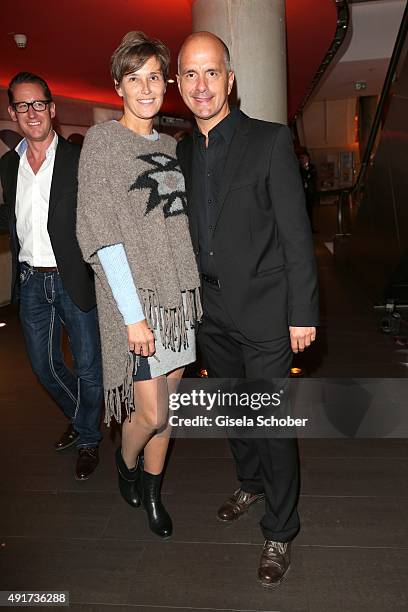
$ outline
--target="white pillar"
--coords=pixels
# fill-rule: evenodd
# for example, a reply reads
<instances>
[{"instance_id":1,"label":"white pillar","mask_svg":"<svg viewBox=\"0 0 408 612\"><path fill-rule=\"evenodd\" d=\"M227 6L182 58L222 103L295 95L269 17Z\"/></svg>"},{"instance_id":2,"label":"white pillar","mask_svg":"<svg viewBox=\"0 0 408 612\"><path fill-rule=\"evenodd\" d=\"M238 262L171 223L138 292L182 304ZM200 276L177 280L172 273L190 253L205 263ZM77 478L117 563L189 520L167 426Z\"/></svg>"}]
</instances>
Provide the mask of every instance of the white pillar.
<instances>
[{"instance_id":1,"label":"white pillar","mask_svg":"<svg viewBox=\"0 0 408 612\"><path fill-rule=\"evenodd\" d=\"M285 0L195 0L192 7L193 31L209 31L222 38L230 50L232 67L235 73L238 98L241 110L252 117L269 121L287 123L286 37L285 16Z\"/></svg>"}]
</instances>

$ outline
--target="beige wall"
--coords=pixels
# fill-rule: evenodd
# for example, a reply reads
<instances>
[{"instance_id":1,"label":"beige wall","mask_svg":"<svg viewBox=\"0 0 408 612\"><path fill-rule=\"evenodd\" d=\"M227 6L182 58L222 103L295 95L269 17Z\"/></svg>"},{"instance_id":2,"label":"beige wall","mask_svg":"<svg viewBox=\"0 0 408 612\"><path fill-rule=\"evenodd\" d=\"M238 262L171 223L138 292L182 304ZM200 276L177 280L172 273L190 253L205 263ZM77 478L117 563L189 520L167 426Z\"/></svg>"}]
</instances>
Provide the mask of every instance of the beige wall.
<instances>
[{"instance_id":1,"label":"beige wall","mask_svg":"<svg viewBox=\"0 0 408 612\"><path fill-rule=\"evenodd\" d=\"M356 124L355 120L357 101L356 99L347 99L343 100L330 100L314 102L307 106L301 119L305 144L309 148L324 148L328 147L341 149L353 146L356 140Z\"/></svg>"},{"instance_id":2,"label":"beige wall","mask_svg":"<svg viewBox=\"0 0 408 612\"><path fill-rule=\"evenodd\" d=\"M334 164L335 175L334 188L341 186L340 165L340 153L349 151L354 153L354 163L356 169L359 161L357 125L356 117L357 107L357 98L349 98L351 99L315 101L307 106L297 123L299 136L301 145L307 148L317 169L319 179L326 176L327 164Z\"/></svg>"},{"instance_id":3,"label":"beige wall","mask_svg":"<svg viewBox=\"0 0 408 612\"><path fill-rule=\"evenodd\" d=\"M120 105L115 107L111 106L97 105L93 102L89 102L56 96L54 99L56 106L56 127L63 126L81 126L86 128L94 124L94 113L96 108L105 109L118 112ZM7 110L8 103L7 90L0 87L0 120L9 120L9 116Z\"/></svg>"}]
</instances>

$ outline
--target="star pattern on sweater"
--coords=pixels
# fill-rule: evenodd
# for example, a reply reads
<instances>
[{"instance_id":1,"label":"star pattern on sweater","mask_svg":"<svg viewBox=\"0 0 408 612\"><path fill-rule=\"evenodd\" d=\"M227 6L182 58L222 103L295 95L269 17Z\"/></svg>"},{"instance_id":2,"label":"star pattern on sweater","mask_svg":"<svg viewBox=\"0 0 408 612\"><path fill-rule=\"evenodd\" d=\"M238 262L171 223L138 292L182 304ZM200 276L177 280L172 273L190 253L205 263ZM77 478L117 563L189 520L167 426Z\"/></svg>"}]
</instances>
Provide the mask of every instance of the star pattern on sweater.
<instances>
[{"instance_id":1,"label":"star pattern on sweater","mask_svg":"<svg viewBox=\"0 0 408 612\"><path fill-rule=\"evenodd\" d=\"M139 175L134 183L130 186L129 191L137 189L146 189L150 190L149 197L145 213L146 215L160 205L163 207L163 212L165 217L175 216L186 212L186 197L184 185L184 179L178 164L177 159L166 154L156 153L138 156L138 159L148 163L152 167Z\"/></svg>"}]
</instances>

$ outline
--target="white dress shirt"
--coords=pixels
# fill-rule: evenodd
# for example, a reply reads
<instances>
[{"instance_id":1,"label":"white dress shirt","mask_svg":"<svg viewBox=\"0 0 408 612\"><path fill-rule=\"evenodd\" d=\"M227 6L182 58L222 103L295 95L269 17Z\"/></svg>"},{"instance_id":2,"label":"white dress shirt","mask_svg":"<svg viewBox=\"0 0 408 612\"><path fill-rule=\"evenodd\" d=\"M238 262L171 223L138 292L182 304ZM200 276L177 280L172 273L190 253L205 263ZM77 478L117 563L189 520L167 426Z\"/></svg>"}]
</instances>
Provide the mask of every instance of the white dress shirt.
<instances>
[{"instance_id":1,"label":"white dress shirt","mask_svg":"<svg viewBox=\"0 0 408 612\"><path fill-rule=\"evenodd\" d=\"M35 267L56 267L56 262L47 228L49 205L49 198L58 138L56 133L46 152L46 157L37 174L34 173L27 159L27 143L24 138L15 148L20 157L20 161L18 173L16 197L16 228L20 246L19 261L27 263Z\"/></svg>"}]
</instances>

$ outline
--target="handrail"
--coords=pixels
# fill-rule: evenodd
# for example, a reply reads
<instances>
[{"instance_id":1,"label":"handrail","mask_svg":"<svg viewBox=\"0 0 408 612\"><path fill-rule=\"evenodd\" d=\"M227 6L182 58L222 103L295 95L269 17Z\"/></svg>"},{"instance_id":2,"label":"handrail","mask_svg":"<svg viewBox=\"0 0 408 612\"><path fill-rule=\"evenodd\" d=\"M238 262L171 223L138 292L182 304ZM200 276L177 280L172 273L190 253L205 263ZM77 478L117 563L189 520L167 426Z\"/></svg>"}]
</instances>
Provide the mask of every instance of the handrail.
<instances>
[{"instance_id":1,"label":"handrail","mask_svg":"<svg viewBox=\"0 0 408 612\"><path fill-rule=\"evenodd\" d=\"M337 14L337 25L334 37L332 42L314 77L313 78L302 102L295 114L292 121L292 125L296 125L296 120L300 115L323 76L326 70L341 46L346 35L349 23L349 17L348 0L333 0L336 6Z\"/></svg>"},{"instance_id":2,"label":"handrail","mask_svg":"<svg viewBox=\"0 0 408 612\"><path fill-rule=\"evenodd\" d=\"M291 125L297 136L297 119L305 107L321 80L328 67L340 48L344 40L347 33L349 22L349 15L348 0L333 0L335 4L337 12L337 26L333 40L312 81L304 97L302 102L294 116ZM324 192L325 194L337 191L340 196L338 200L337 208L338 234L344 235L344 223L343 204L345 197L341 195L344 190L332 190Z\"/></svg>"},{"instance_id":3,"label":"handrail","mask_svg":"<svg viewBox=\"0 0 408 612\"><path fill-rule=\"evenodd\" d=\"M383 115L384 107L388 97L391 86L394 80L403 47L406 40L408 29L408 4L405 9L401 24L397 36L396 41L391 58L379 100L377 106L367 143L361 163L358 175L353 188L354 193L358 193L363 187L376 139Z\"/></svg>"},{"instance_id":4,"label":"handrail","mask_svg":"<svg viewBox=\"0 0 408 612\"><path fill-rule=\"evenodd\" d=\"M337 236L346 236L350 235L349 231L346 231L345 224L345 213L344 211L346 203L350 204L350 200L355 186L346 187L333 189L323 190L318 191L317 194L320 198L321 196L334 195L338 195L337 204Z\"/></svg>"},{"instance_id":5,"label":"handrail","mask_svg":"<svg viewBox=\"0 0 408 612\"><path fill-rule=\"evenodd\" d=\"M361 163L358 175L353 185L348 187L326 190L318 192L319 195L339 195L337 206L337 216L338 234L343 235L347 235L344 230L344 209L345 203L349 201L350 197L356 198L357 194L361 193L366 177L375 143L383 115L384 107L388 97L397 69L408 31L408 4L405 9L392 54L382 90L380 95L366 147ZM320 68L307 95L304 100L297 114L302 110L321 77L316 81ZM336 2L336 4L346 5L347 15L348 21L348 11L347 2ZM341 43L344 39L345 33L341 39Z\"/></svg>"}]
</instances>

